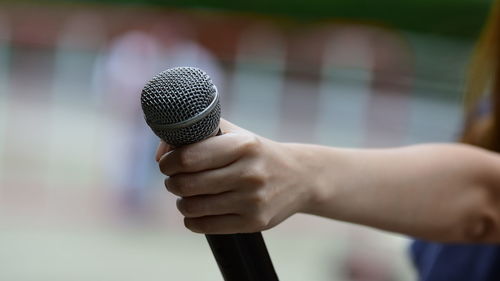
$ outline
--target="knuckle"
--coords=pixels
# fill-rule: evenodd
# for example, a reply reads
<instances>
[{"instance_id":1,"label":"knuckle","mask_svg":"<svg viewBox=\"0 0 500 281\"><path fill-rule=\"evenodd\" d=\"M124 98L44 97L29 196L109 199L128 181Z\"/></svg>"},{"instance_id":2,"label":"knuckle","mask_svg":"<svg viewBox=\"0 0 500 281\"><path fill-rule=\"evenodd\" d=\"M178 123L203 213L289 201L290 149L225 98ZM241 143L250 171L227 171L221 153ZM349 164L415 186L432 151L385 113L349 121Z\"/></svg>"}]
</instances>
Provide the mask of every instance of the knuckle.
<instances>
[{"instance_id":1,"label":"knuckle","mask_svg":"<svg viewBox=\"0 0 500 281\"><path fill-rule=\"evenodd\" d=\"M178 175L177 176L171 177L167 180L167 186L171 192L177 195L182 196L189 196L190 194L191 186L191 182L186 176Z\"/></svg>"},{"instance_id":2,"label":"knuckle","mask_svg":"<svg viewBox=\"0 0 500 281\"><path fill-rule=\"evenodd\" d=\"M207 222L203 219L196 219L186 218L185 217L184 222L185 227L194 232L199 233L206 233L210 231L210 225L206 223Z\"/></svg>"},{"instance_id":3,"label":"knuckle","mask_svg":"<svg viewBox=\"0 0 500 281\"><path fill-rule=\"evenodd\" d=\"M242 147L243 151L250 154L257 153L260 149L261 142L259 138L255 135L248 135L243 142Z\"/></svg>"},{"instance_id":4,"label":"knuckle","mask_svg":"<svg viewBox=\"0 0 500 281\"><path fill-rule=\"evenodd\" d=\"M176 194L174 190L173 185L171 183L172 180L171 177L166 177L164 180L164 185L169 192Z\"/></svg>"},{"instance_id":5,"label":"knuckle","mask_svg":"<svg viewBox=\"0 0 500 281\"><path fill-rule=\"evenodd\" d=\"M251 204L256 210L253 211L260 211L261 208L265 205L267 201L267 197L264 191L263 190L260 190L252 192L249 198Z\"/></svg>"},{"instance_id":6,"label":"knuckle","mask_svg":"<svg viewBox=\"0 0 500 281\"><path fill-rule=\"evenodd\" d=\"M252 166L254 167L249 168L243 173L242 178L248 183L255 187L259 187L264 185L265 184L267 179L266 175L263 170L256 166Z\"/></svg>"},{"instance_id":7,"label":"knuckle","mask_svg":"<svg viewBox=\"0 0 500 281\"><path fill-rule=\"evenodd\" d=\"M257 191L251 192L247 197L246 207L244 213L248 215L252 220L256 218L261 220L261 217L265 217L266 210L268 209L268 199L265 191L263 190L259 190Z\"/></svg>"},{"instance_id":8,"label":"knuckle","mask_svg":"<svg viewBox=\"0 0 500 281\"><path fill-rule=\"evenodd\" d=\"M269 223L269 219L263 214L257 214L252 216L251 216L249 220L249 226L252 230L253 231L259 231L265 229Z\"/></svg>"},{"instance_id":9,"label":"knuckle","mask_svg":"<svg viewBox=\"0 0 500 281\"><path fill-rule=\"evenodd\" d=\"M189 218L184 218L184 224L186 228L194 232L200 232L199 227L197 221Z\"/></svg>"},{"instance_id":10,"label":"knuckle","mask_svg":"<svg viewBox=\"0 0 500 281\"><path fill-rule=\"evenodd\" d=\"M177 206L179 211L186 217L191 217L196 215L197 213L197 206L193 200L185 199L184 198L179 200L178 201Z\"/></svg>"},{"instance_id":11,"label":"knuckle","mask_svg":"<svg viewBox=\"0 0 500 281\"><path fill-rule=\"evenodd\" d=\"M177 195L177 188L176 186L174 177L166 177L164 182L165 184L166 189L172 193Z\"/></svg>"},{"instance_id":12,"label":"knuckle","mask_svg":"<svg viewBox=\"0 0 500 281\"><path fill-rule=\"evenodd\" d=\"M158 163L159 167L159 171L160 170L162 174L167 175L168 175L167 164L166 166L166 161L161 161Z\"/></svg>"},{"instance_id":13,"label":"knuckle","mask_svg":"<svg viewBox=\"0 0 500 281\"><path fill-rule=\"evenodd\" d=\"M191 168L194 163L196 163L196 158L195 160L196 154L194 153L188 149L183 149L179 154L179 163L180 167L184 169L188 169Z\"/></svg>"}]
</instances>

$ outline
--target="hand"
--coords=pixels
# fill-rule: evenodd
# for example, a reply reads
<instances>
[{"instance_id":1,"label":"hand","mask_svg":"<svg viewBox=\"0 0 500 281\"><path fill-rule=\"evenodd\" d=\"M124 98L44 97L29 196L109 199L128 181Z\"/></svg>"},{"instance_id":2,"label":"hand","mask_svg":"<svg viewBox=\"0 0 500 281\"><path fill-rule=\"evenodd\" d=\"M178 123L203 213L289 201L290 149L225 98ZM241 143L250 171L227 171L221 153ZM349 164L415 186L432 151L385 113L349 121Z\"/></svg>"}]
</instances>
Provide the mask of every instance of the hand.
<instances>
[{"instance_id":1,"label":"hand","mask_svg":"<svg viewBox=\"0 0 500 281\"><path fill-rule=\"evenodd\" d=\"M161 141L156 157L162 173L168 176L165 181L166 189L180 197L177 202L178 209L185 217L184 221L187 228L194 232L210 234L223 234L255 232L271 228L291 215L304 209L309 199L307 187L299 172L302 166L298 158L294 156L294 150L285 144L279 143L263 138L221 119L221 128L223 135L210 138L195 144L184 146L173 150L166 144Z\"/></svg>"}]
</instances>

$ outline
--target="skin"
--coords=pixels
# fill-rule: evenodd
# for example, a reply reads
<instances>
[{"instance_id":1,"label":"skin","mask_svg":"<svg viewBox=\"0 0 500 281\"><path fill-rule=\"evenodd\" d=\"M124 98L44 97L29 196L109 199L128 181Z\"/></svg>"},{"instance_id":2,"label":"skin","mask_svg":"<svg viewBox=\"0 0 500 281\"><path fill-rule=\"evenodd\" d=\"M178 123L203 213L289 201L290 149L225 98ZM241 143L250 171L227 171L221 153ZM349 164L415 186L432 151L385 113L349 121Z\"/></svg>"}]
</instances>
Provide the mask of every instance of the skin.
<instances>
[{"instance_id":1,"label":"skin","mask_svg":"<svg viewBox=\"0 0 500 281\"><path fill-rule=\"evenodd\" d=\"M158 148L156 158L163 174L167 175L165 185L170 192L178 196L177 207L184 217L185 226L193 232L211 234L221 234L255 232L271 228L295 213L305 213L360 224L430 240L442 242L500 242L500 158L498 154L467 145L457 144L427 144L397 148L381 149L344 149L313 145L275 142L251 133L222 119L220 128L225 134L173 150L162 141Z\"/></svg>"}]
</instances>

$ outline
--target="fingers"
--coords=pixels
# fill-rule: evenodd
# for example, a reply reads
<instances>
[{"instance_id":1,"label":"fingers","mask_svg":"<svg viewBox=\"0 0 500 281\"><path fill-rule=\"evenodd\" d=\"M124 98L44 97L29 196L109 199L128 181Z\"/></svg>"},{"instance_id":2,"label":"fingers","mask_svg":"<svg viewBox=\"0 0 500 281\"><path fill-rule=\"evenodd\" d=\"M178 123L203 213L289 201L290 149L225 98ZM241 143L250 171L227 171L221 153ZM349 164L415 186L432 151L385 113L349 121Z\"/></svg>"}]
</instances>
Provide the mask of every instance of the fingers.
<instances>
[{"instance_id":1,"label":"fingers","mask_svg":"<svg viewBox=\"0 0 500 281\"><path fill-rule=\"evenodd\" d=\"M184 173L165 178L165 186L168 191L180 197L188 197L202 195L211 195L218 194L230 191L255 191L263 187L268 180L269 176L264 166L246 161L239 161L223 168L210 170L194 173Z\"/></svg>"},{"instance_id":2,"label":"fingers","mask_svg":"<svg viewBox=\"0 0 500 281\"><path fill-rule=\"evenodd\" d=\"M226 215L222 216L212 216L197 218L184 218L185 227L196 233L213 234L232 234L236 233L241 232L241 228L244 224L244 223L239 215Z\"/></svg>"},{"instance_id":3,"label":"fingers","mask_svg":"<svg viewBox=\"0 0 500 281\"><path fill-rule=\"evenodd\" d=\"M181 147L169 152L161 157L159 164L161 172L166 175L171 176L181 173L191 173L220 168L230 164L237 160L243 155L256 149L259 143L259 139L255 135L238 133L228 133L223 135L210 138L194 144Z\"/></svg>"},{"instance_id":4,"label":"fingers","mask_svg":"<svg viewBox=\"0 0 500 281\"><path fill-rule=\"evenodd\" d=\"M234 187L235 180L231 180L235 177L224 169L219 169L215 170L207 171L191 174L179 174L165 179L165 185L168 191L180 197L188 197L200 195L204 195L217 194L229 191Z\"/></svg>"},{"instance_id":5,"label":"fingers","mask_svg":"<svg viewBox=\"0 0 500 281\"><path fill-rule=\"evenodd\" d=\"M216 195L209 195L180 198L177 201L177 208L185 217L190 218L218 215L235 214L241 213L244 208L241 204L235 204L238 200L239 193L233 192L227 192L227 193Z\"/></svg>"},{"instance_id":6,"label":"fingers","mask_svg":"<svg viewBox=\"0 0 500 281\"><path fill-rule=\"evenodd\" d=\"M258 220L249 220L243 216L235 215L223 215L221 216L211 216L196 218L185 218L184 221L185 226L192 231L197 233L212 234L224 234L247 233L255 232L266 229L268 228L266 224Z\"/></svg>"}]
</instances>

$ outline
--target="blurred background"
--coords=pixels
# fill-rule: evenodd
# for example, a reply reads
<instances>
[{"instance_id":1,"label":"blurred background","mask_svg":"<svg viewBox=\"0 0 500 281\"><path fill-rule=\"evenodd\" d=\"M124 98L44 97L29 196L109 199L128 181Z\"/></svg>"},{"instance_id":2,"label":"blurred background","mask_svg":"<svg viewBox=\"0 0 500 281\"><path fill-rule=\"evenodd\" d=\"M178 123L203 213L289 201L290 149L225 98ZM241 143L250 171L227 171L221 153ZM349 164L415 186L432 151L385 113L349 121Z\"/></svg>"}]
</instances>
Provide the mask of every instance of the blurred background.
<instances>
[{"instance_id":1,"label":"blurred background","mask_svg":"<svg viewBox=\"0 0 500 281\"><path fill-rule=\"evenodd\" d=\"M221 280L221 276L204 237L187 231L175 207L175 198L166 192L153 156L158 141L143 122L139 102L140 88L156 73L173 66L197 66L209 73L222 95L223 117L266 137L282 141L308 142L345 147L384 147L426 142L453 141L460 132L462 120L462 93L468 59L486 17L490 2L483 0L354 1L350 0L268 1L138 1L0 1L0 280L16 281L121 280ZM305 215L297 215L264 234L271 256L281 280L416 280L407 256L408 239L401 236Z\"/></svg>"}]
</instances>

